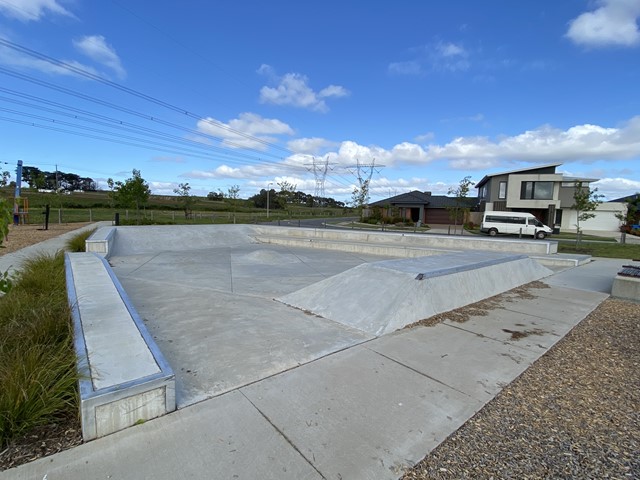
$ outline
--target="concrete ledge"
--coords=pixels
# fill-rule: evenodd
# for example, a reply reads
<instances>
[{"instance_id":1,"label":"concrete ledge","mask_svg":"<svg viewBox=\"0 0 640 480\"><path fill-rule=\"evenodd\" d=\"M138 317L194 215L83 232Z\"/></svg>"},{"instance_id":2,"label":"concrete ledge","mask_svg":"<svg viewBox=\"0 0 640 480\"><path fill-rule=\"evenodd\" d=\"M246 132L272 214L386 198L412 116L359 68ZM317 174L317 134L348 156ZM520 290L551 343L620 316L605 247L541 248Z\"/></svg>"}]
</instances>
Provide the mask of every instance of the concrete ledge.
<instances>
[{"instance_id":1,"label":"concrete ledge","mask_svg":"<svg viewBox=\"0 0 640 480\"><path fill-rule=\"evenodd\" d=\"M67 253L65 259L68 296L72 311L74 326L74 343L78 359L81 420L84 441L104 436L175 410L175 378L173 372L150 335L105 259L94 253Z\"/></svg>"},{"instance_id":2,"label":"concrete ledge","mask_svg":"<svg viewBox=\"0 0 640 480\"><path fill-rule=\"evenodd\" d=\"M640 278L617 275L616 276L613 283L611 295L614 297L636 302L640 302Z\"/></svg>"},{"instance_id":3,"label":"concrete ledge","mask_svg":"<svg viewBox=\"0 0 640 480\"><path fill-rule=\"evenodd\" d=\"M254 236L256 240L265 243L283 244L288 239L303 239L317 241L323 241L326 246L334 242L361 244L391 245L424 249L432 249L446 251L473 250L479 250L525 254L549 255L557 253L557 241L543 240L499 239L475 235L463 236L436 235L392 232L375 232L329 229L265 226L256 226Z\"/></svg>"},{"instance_id":4,"label":"concrete ledge","mask_svg":"<svg viewBox=\"0 0 640 480\"><path fill-rule=\"evenodd\" d=\"M541 264L548 267L575 267L586 264L591 262L592 258L590 255L562 254L556 254L552 255L530 255L531 258L537 261Z\"/></svg>"},{"instance_id":5,"label":"concrete ledge","mask_svg":"<svg viewBox=\"0 0 640 480\"><path fill-rule=\"evenodd\" d=\"M87 252L95 253L103 257L108 258L113 249L117 229L114 227L103 227L95 231L85 242L86 253Z\"/></svg>"}]
</instances>

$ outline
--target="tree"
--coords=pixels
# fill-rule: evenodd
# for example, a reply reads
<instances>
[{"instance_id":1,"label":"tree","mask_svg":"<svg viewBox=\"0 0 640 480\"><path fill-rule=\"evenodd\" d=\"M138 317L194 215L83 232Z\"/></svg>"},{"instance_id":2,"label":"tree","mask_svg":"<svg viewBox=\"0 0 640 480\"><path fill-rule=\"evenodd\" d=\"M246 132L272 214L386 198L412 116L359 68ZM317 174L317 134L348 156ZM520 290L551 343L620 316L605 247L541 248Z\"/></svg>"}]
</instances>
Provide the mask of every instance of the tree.
<instances>
[{"instance_id":1,"label":"tree","mask_svg":"<svg viewBox=\"0 0 640 480\"><path fill-rule=\"evenodd\" d=\"M285 180L281 182L277 182L277 184L280 188L280 191L277 196L277 201L274 201L274 205L278 203L281 208L285 208L287 204L292 203L294 199L295 193L297 188L297 184L291 183Z\"/></svg>"},{"instance_id":2,"label":"tree","mask_svg":"<svg viewBox=\"0 0 640 480\"><path fill-rule=\"evenodd\" d=\"M617 218L622 222L621 229L626 232L630 231L632 225L637 224L640 219L640 192L633 195L626 199L627 208L625 213L620 213L616 214L616 218Z\"/></svg>"},{"instance_id":3,"label":"tree","mask_svg":"<svg viewBox=\"0 0 640 480\"><path fill-rule=\"evenodd\" d=\"M447 194L455 196L454 205L446 208L449 214L450 219L454 222L454 232L459 220L463 223L468 214L470 209L466 200L468 196L470 189L476 183L472 181L470 176L465 176L460 182L457 188L450 187Z\"/></svg>"},{"instance_id":4,"label":"tree","mask_svg":"<svg viewBox=\"0 0 640 480\"><path fill-rule=\"evenodd\" d=\"M190 218L192 213L192 208L196 201L195 197L190 194L191 187L188 182L186 183L180 183L177 189L172 190L181 198L182 205L185 214L185 218Z\"/></svg>"},{"instance_id":5,"label":"tree","mask_svg":"<svg viewBox=\"0 0 640 480\"><path fill-rule=\"evenodd\" d=\"M582 181L577 181L575 185L575 189L573 195L574 203L570 208L577 211L576 221L577 243L580 244L581 231L580 222L595 217L595 213L593 213L602 202L601 199L604 196L597 193L598 189L591 189L588 185L584 187Z\"/></svg>"},{"instance_id":6,"label":"tree","mask_svg":"<svg viewBox=\"0 0 640 480\"><path fill-rule=\"evenodd\" d=\"M125 182L118 181L114 182L110 177L107 182L111 190L110 194L116 204L125 208L131 208L135 207L136 211L136 223L139 224L139 209L146 204L151 192L148 183L142 178L140 170L132 169L132 177L128 178Z\"/></svg>"},{"instance_id":7,"label":"tree","mask_svg":"<svg viewBox=\"0 0 640 480\"><path fill-rule=\"evenodd\" d=\"M368 204L369 196L369 186L370 180L366 179L361 182L360 187L354 187L352 194L352 198L351 202L352 206L358 210L360 218L362 221L364 212L364 207Z\"/></svg>"},{"instance_id":8,"label":"tree","mask_svg":"<svg viewBox=\"0 0 640 480\"><path fill-rule=\"evenodd\" d=\"M219 192L209 192L207 196L207 199L214 201L223 201L224 199L224 193L220 190L217 191Z\"/></svg>"},{"instance_id":9,"label":"tree","mask_svg":"<svg viewBox=\"0 0 640 480\"><path fill-rule=\"evenodd\" d=\"M11 176L11 173L8 171L4 171L1 173L0 186L1 187L5 187L9 184Z\"/></svg>"},{"instance_id":10,"label":"tree","mask_svg":"<svg viewBox=\"0 0 640 480\"><path fill-rule=\"evenodd\" d=\"M239 193L240 189L239 185L233 185L228 188L227 198L231 205L233 210L233 219L234 225L236 222L236 213L237 201L239 197Z\"/></svg>"}]
</instances>

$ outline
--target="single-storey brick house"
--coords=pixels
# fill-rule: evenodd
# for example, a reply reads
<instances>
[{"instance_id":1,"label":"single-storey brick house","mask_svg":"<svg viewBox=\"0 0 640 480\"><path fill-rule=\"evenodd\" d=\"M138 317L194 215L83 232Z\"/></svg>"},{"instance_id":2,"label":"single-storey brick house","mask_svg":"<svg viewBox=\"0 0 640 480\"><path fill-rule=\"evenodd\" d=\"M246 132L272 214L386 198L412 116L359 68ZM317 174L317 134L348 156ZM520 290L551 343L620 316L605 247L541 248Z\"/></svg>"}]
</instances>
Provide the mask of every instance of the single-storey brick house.
<instances>
[{"instance_id":1,"label":"single-storey brick house","mask_svg":"<svg viewBox=\"0 0 640 480\"><path fill-rule=\"evenodd\" d=\"M471 209L477 205L477 198L464 198L460 199L443 195L434 195L430 192L423 192L415 190L371 203L367 212L365 212L365 216L370 216L375 208L381 208L383 216L388 217L398 217L415 222L419 222L423 224L451 224L450 211L448 208L458 206Z\"/></svg>"}]
</instances>

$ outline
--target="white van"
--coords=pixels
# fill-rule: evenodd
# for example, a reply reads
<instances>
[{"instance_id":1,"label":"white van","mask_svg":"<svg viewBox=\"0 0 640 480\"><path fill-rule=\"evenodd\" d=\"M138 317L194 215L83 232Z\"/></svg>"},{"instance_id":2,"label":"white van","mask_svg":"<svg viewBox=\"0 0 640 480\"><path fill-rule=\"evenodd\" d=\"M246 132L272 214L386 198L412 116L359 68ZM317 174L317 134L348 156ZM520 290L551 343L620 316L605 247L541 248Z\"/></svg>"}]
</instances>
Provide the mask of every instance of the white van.
<instances>
[{"instance_id":1,"label":"white van","mask_svg":"<svg viewBox=\"0 0 640 480\"><path fill-rule=\"evenodd\" d=\"M498 234L515 234L530 235L535 238L542 239L547 235L553 232L551 228L545 225L535 218L531 213L520 212L489 211L484 213L483 220L481 226L481 232L494 236Z\"/></svg>"}]
</instances>

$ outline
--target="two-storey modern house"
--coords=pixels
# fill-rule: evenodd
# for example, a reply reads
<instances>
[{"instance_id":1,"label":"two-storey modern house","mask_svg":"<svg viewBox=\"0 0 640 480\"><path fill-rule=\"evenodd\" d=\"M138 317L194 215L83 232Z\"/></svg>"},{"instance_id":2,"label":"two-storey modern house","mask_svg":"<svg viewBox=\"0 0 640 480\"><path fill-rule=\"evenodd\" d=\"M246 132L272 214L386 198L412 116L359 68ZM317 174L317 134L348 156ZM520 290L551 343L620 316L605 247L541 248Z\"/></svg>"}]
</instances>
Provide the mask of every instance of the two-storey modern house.
<instances>
[{"instance_id":1,"label":"two-storey modern house","mask_svg":"<svg viewBox=\"0 0 640 480\"><path fill-rule=\"evenodd\" d=\"M577 183L581 182L583 188L589 188L589 184L598 180L591 178L568 177L556 172L556 168L562 163L555 163L532 168L522 169L487 175L477 184L479 211L515 211L532 213L536 218L552 228L566 230L576 230L577 211L571 209L575 202L574 195ZM580 224L582 229L603 230L617 230L619 223L615 216L619 207L608 204L600 205L595 219Z\"/></svg>"}]
</instances>

